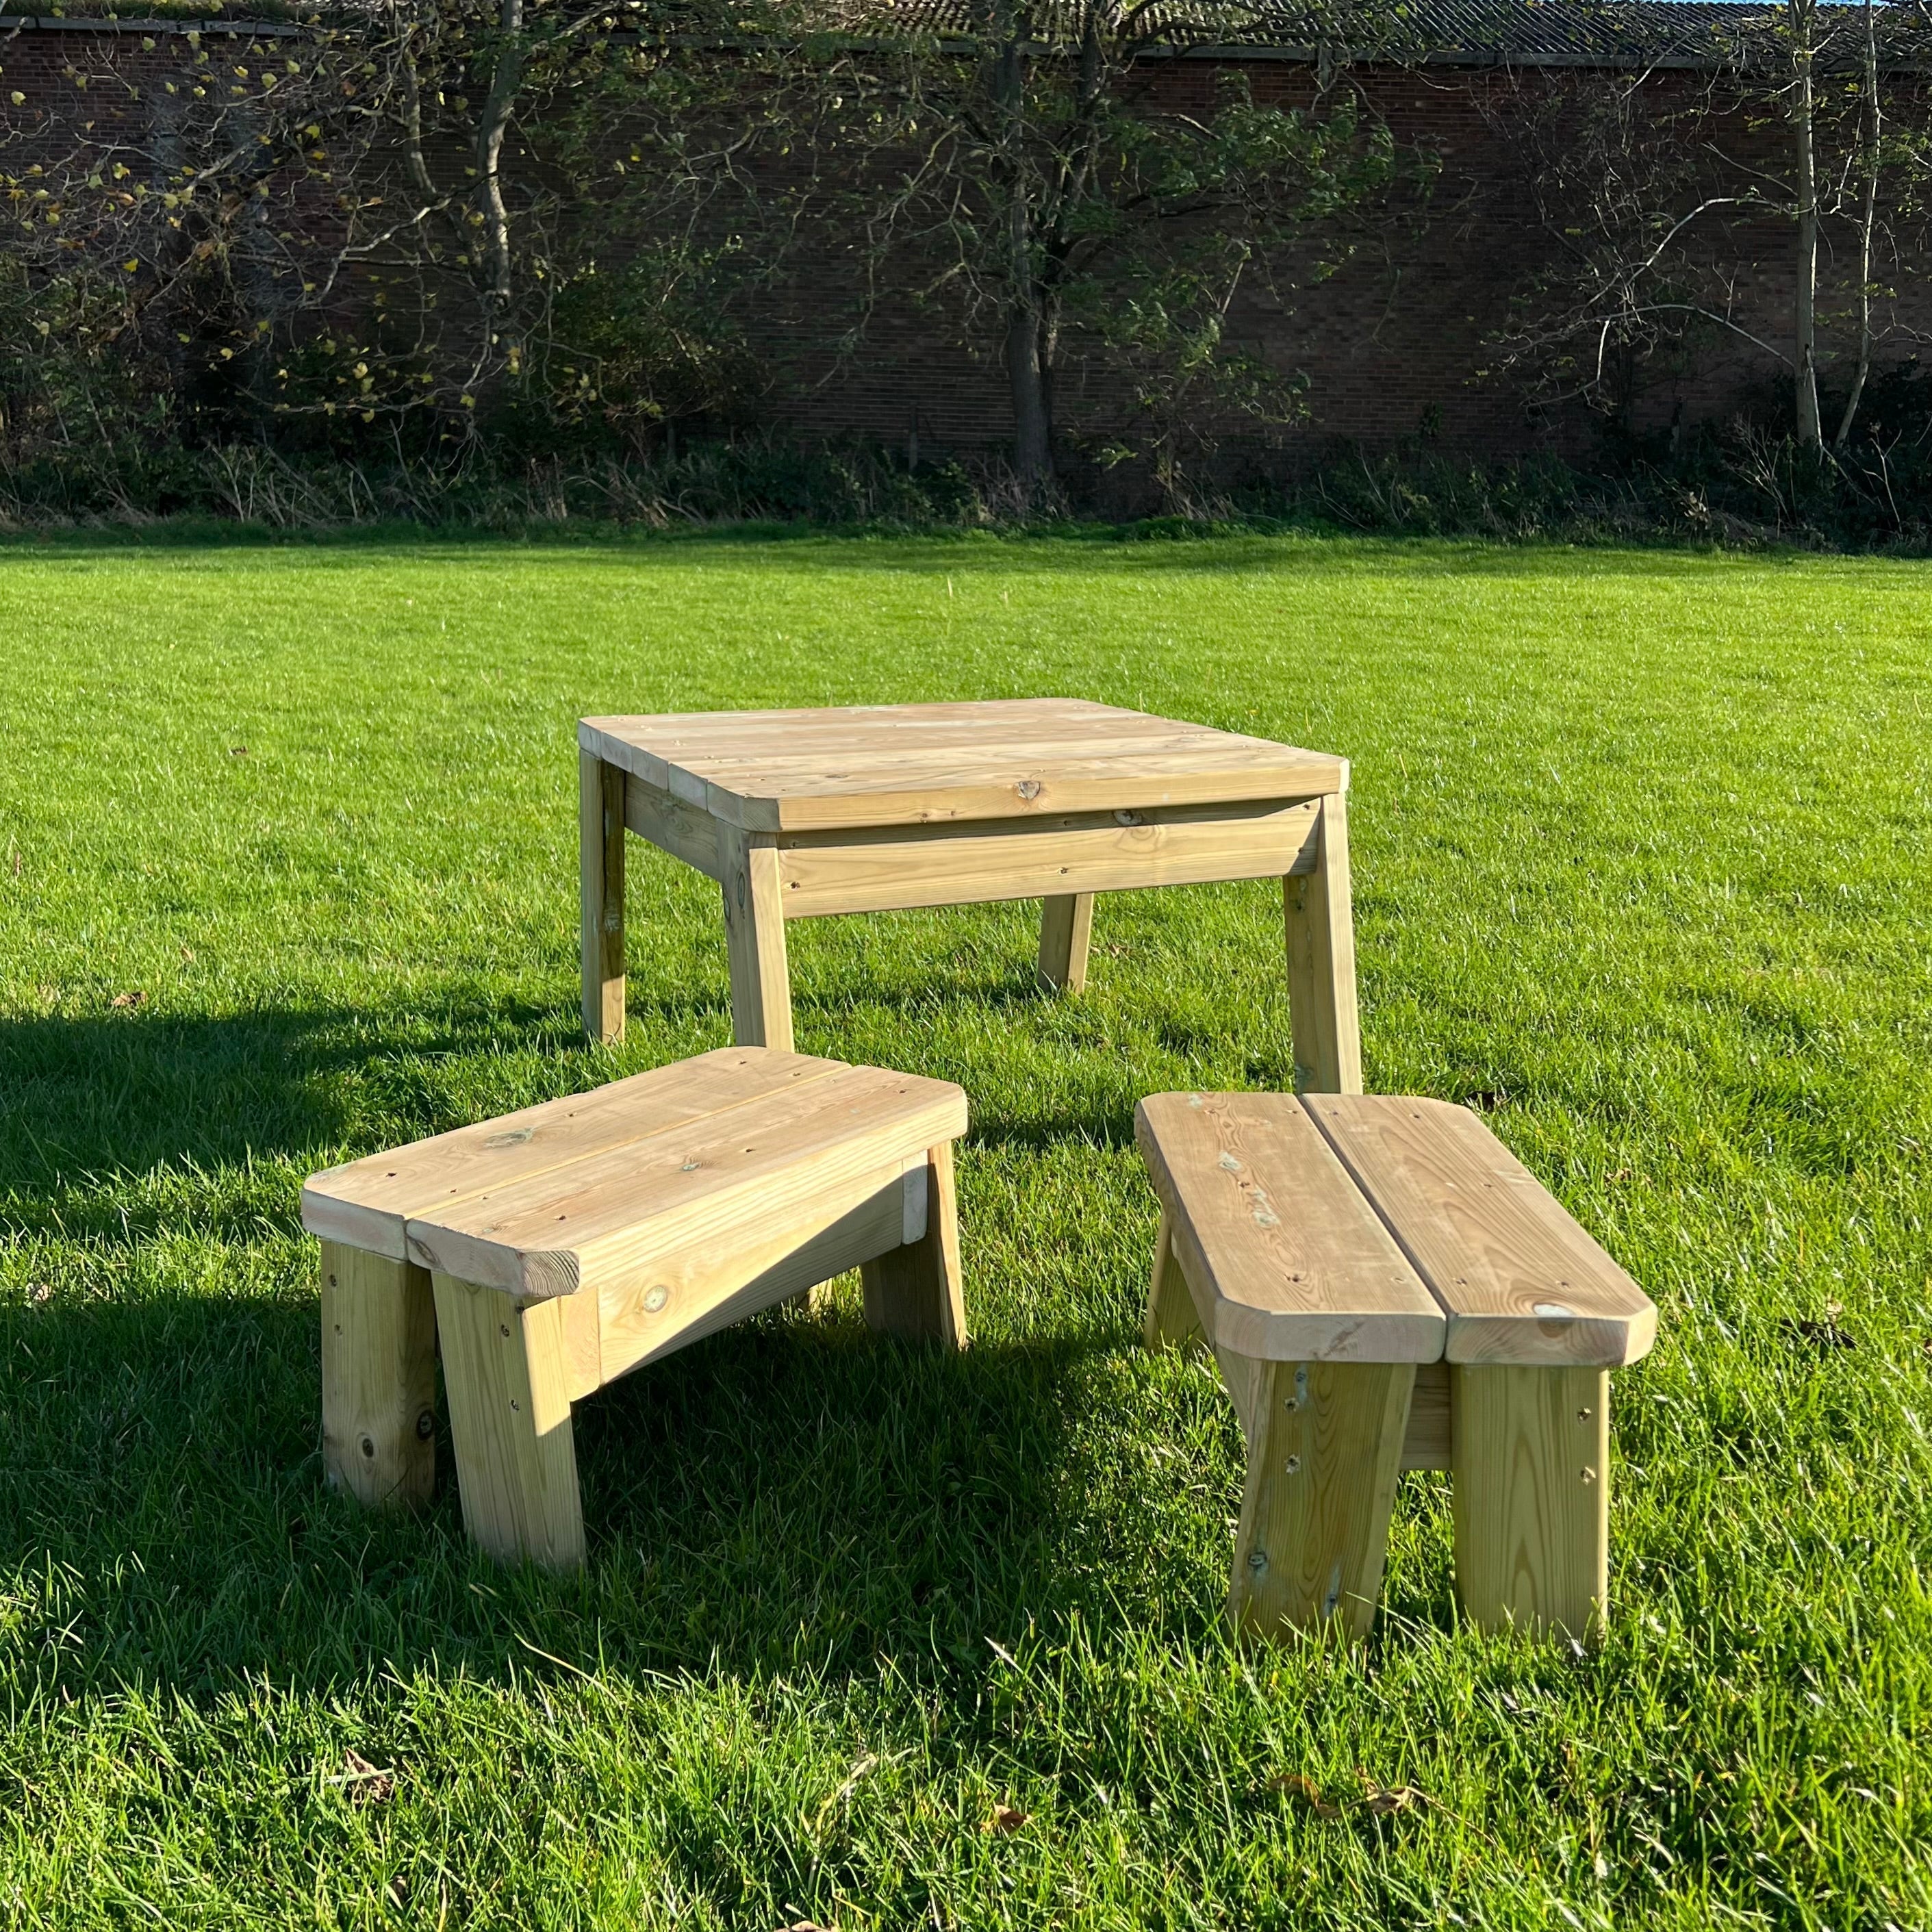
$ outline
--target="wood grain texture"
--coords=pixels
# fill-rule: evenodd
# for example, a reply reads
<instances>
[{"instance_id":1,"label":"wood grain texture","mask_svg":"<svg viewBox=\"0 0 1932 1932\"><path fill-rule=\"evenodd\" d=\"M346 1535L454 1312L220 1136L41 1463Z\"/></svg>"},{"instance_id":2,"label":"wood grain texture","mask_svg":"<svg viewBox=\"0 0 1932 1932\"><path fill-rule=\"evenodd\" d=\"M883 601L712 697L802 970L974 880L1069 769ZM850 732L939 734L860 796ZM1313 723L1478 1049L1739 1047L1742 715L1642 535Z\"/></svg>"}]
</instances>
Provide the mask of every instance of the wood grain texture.
<instances>
[{"instance_id":1,"label":"wood grain texture","mask_svg":"<svg viewBox=\"0 0 1932 1932\"><path fill-rule=\"evenodd\" d=\"M965 1131L967 1099L956 1085L874 1068L847 1066L693 1122L682 1131L626 1143L532 1178L482 1191L408 1224L410 1254L426 1265L529 1300L625 1285L651 1268L658 1257L710 1247L724 1265L750 1231L782 1231L850 1184Z\"/></svg>"},{"instance_id":2,"label":"wood grain texture","mask_svg":"<svg viewBox=\"0 0 1932 1932\"><path fill-rule=\"evenodd\" d=\"M1612 1366L1638 1360L1654 1342L1657 1316L1654 1304L1470 1110L1445 1102L1420 1098L1309 1096L1305 1105L1448 1316L1444 1356L1451 1362Z\"/></svg>"},{"instance_id":3,"label":"wood grain texture","mask_svg":"<svg viewBox=\"0 0 1932 1932\"><path fill-rule=\"evenodd\" d=\"M1458 1592L1466 1616L1482 1629L1561 1630L1581 1641L1599 1631L1607 1606L1609 1486L1608 1371L1596 1367L1521 1367L1456 1364L1450 1368L1455 1562Z\"/></svg>"},{"instance_id":4,"label":"wood grain texture","mask_svg":"<svg viewBox=\"0 0 1932 1932\"><path fill-rule=\"evenodd\" d=\"M874 1333L962 1349L968 1340L964 1310L952 1145L944 1141L929 1148L923 1172L922 1226L914 1236L908 1226L902 1244L867 1262L861 1270L865 1319Z\"/></svg>"},{"instance_id":5,"label":"wood grain texture","mask_svg":"<svg viewBox=\"0 0 1932 1932\"><path fill-rule=\"evenodd\" d=\"M1181 808L1155 808L1043 816L1021 830L998 820L914 830L860 829L844 834L783 834L778 846L785 916L795 917L1045 897L1278 876L1314 862L1315 804L1268 798L1251 803L1214 802Z\"/></svg>"},{"instance_id":6,"label":"wood grain texture","mask_svg":"<svg viewBox=\"0 0 1932 1932\"><path fill-rule=\"evenodd\" d=\"M732 826L764 831L1029 816L1042 812L1088 810L1267 797L1310 797L1342 789L1347 780L1344 760L1246 736L1077 700L1048 698L979 703L586 718L580 724L580 744Z\"/></svg>"},{"instance_id":7,"label":"wood grain texture","mask_svg":"<svg viewBox=\"0 0 1932 1932\"><path fill-rule=\"evenodd\" d=\"M1265 1364L1256 1377L1248 1426L1248 1468L1234 1554L1228 1612L1240 1632L1265 1636L1336 1618L1352 1636L1365 1636L1373 1622L1384 1567L1388 1521L1399 1472L1414 1371L1413 1364L1328 1362Z\"/></svg>"},{"instance_id":8,"label":"wood grain texture","mask_svg":"<svg viewBox=\"0 0 1932 1932\"><path fill-rule=\"evenodd\" d=\"M560 1570L581 1567L585 1546L566 1368L559 1342L559 1310L547 1306L520 1310L500 1293L437 1273L434 1286L460 1494L466 1532L486 1552L506 1563L527 1559Z\"/></svg>"},{"instance_id":9,"label":"wood grain texture","mask_svg":"<svg viewBox=\"0 0 1932 1932\"><path fill-rule=\"evenodd\" d=\"M412 1219L429 1219L487 1192L512 1187L659 1136L687 1132L698 1123L745 1103L771 1099L842 1070L842 1062L734 1047L716 1051L319 1172L304 1183L301 1204L303 1226L313 1233L398 1260L410 1258L406 1227Z\"/></svg>"},{"instance_id":10,"label":"wood grain texture","mask_svg":"<svg viewBox=\"0 0 1932 1932\"><path fill-rule=\"evenodd\" d=\"M625 774L587 750L580 750L580 862L582 1016L586 1033L593 1040L610 1044L622 1040L625 1024Z\"/></svg>"},{"instance_id":11,"label":"wood grain texture","mask_svg":"<svg viewBox=\"0 0 1932 1932\"><path fill-rule=\"evenodd\" d=\"M1196 1308L1192 1292L1174 1248L1172 1219L1163 1207L1155 1242L1143 1327L1144 1344L1151 1353L1169 1348L1206 1348L1212 1345Z\"/></svg>"},{"instance_id":12,"label":"wood grain texture","mask_svg":"<svg viewBox=\"0 0 1932 1932\"><path fill-rule=\"evenodd\" d=\"M625 820L627 829L710 878L722 882L724 871L718 823L710 814L634 776L626 776Z\"/></svg>"},{"instance_id":13,"label":"wood grain texture","mask_svg":"<svg viewBox=\"0 0 1932 1932\"><path fill-rule=\"evenodd\" d=\"M1087 976L1094 896L1090 892L1049 896L1043 902L1036 970L1040 982L1048 989L1076 995L1084 990Z\"/></svg>"},{"instance_id":14,"label":"wood grain texture","mask_svg":"<svg viewBox=\"0 0 1932 1932\"><path fill-rule=\"evenodd\" d=\"M324 1466L327 1480L370 1507L418 1506L431 1500L435 1479L436 1325L430 1280L420 1268L326 1240L321 1245L321 1360Z\"/></svg>"},{"instance_id":15,"label":"wood grain texture","mask_svg":"<svg viewBox=\"0 0 1932 1932\"><path fill-rule=\"evenodd\" d=\"M1403 1470L1447 1472L1452 1467L1452 1438L1450 1380L1448 1364L1439 1361L1418 1366L1401 1466Z\"/></svg>"},{"instance_id":16,"label":"wood grain texture","mask_svg":"<svg viewBox=\"0 0 1932 1932\"><path fill-rule=\"evenodd\" d=\"M761 1212L755 1202L728 1240L708 1233L680 1246L652 1252L633 1276L608 1282L595 1294L560 1298L560 1306L593 1305L599 1310L601 1380L607 1383L903 1245L909 1193L918 1194L920 1232L924 1228L926 1156L921 1152L914 1174L908 1175L903 1159L837 1185L821 1184L788 1216Z\"/></svg>"},{"instance_id":17,"label":"wood grain texture","mask_svg":"<svg viewBox=\"0 0 1932 1932\"><path fill-rule=\"evenodd\" d=\"M736 832L721 832L722 884L728 944L734 1038L738 1043L790 1052L794 1038L778 854L770 841Z\"/></svg>"},{"instance_id":18,"label":"wood grain texture","mask_svg":"<svg viewBox=\"0 0 1932 1932\"><path fill-rule=\"evenodd\" d=\"M1295 1083L1300 1090L1359 1094L1362 1085L1346 800L1340 791L1321 800L1312 868L1284 879L1284 916Z\"/></svg>"},{"instance_id":19,"label":"wood grain texture","mask_svg":"<svg viewBox=\"0 0 1932 1932\"><path fill-rule=\"evenodd\" d=\"M1441 1357L1445 1323L1441 1310L1297 1100L1286 1095L1172 1094L1148 1096L1136 1107L1136 1134L1175 1248L1214 1344L1240 1354L1276 1360L1430 1361Z\"/></svg>"}]
</instances>

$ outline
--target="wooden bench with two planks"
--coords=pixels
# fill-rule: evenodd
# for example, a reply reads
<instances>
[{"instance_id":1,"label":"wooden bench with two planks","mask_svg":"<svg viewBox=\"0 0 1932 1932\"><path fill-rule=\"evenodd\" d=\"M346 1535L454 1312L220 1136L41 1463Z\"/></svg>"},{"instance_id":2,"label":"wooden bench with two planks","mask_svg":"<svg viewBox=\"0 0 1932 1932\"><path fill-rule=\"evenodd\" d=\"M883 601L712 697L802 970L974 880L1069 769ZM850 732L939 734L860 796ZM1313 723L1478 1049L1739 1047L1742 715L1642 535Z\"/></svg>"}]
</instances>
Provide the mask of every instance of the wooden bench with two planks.
<instances>
[{"instance_id":1,"label":"wooden bench with two planks","mask_svg":"<svg viewBox=\"0 0 1932 1932\"><path fill-rule=\"evenodd\" d=\"M1405 1469L1452 1472L1456 1584L1465 1617L1480 1628L1557 1628L1581 1640L1601 1622L1607 1602L1610 1371L1646 1354L1656 1335L1654 1306L1471 1111L1438 1100L1383 1096L1167 1094L1139 1102L1136 1133L1162 1209L1145 1318L1148 1346L1211 1348L1246 1436L1247 1466L1228 1606L1238 1628L1264 1633L1333 1617L1361 1635L1376 1615L1396 1480Z\"/></svg>"}]
</instances>

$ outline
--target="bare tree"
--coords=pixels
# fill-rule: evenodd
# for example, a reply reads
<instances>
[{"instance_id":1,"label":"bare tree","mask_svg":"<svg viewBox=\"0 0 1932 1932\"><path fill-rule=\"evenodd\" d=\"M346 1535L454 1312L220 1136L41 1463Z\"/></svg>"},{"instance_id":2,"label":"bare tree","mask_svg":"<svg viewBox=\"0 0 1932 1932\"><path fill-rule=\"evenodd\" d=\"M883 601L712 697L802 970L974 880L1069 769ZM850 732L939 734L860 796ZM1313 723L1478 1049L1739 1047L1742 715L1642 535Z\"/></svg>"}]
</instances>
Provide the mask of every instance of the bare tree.
<instances>
[{"instance_id":1,"label":"bare tree","mask_svg":"<svg viewBox=\"0 0 1932 1932\"><path fill-rule=\"evenodd\" d=\"M872 290L899 289L951 318L964 340L998 346L1012 406L1013 466L1024 494L1043 500L1057 488L1057 384L1071 332L1108 352L1156 412L1184 392L1206 417L1218 405L1266 418L1292 410L1294 376L1230 342L1228 318L1244 286L1318 274L1351 244L1342 216L1375 202L1399 174L1388 133L1346 93L1322 110L1258 103L1241 72L1226 73L1206 103L1171 88L1175 58L1192 48L1280 30L1243 0L1182 14L1144 0L966 0L941 26L881 37L873 12L847 16L844 36L800 75L814 142L855 186L826 206L856 230ZM1178 459L1171 434L1157 466L1171 484Z\"/></svg>"}]
</instances>

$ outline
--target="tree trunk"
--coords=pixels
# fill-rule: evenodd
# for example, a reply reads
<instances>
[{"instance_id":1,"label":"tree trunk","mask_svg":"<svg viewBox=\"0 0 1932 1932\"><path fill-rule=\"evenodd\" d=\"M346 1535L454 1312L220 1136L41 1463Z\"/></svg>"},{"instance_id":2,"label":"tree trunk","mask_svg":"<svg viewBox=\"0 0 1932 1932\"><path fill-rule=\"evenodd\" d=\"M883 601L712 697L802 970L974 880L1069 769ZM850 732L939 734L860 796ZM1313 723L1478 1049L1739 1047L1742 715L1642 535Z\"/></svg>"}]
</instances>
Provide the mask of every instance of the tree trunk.
<instances>
[{"instance_id":1,"label":"tree trunk","mask_svg":"<svg viewBox=\"0 0 1932 1932\"><path fill-rule=\"evenodd\" d=\"M1005 346L1014 422L1014 456L1016 472L1030 496L1040 496L1052 488L1053 477L1048 373L1042 352L1044 332L1034 303L1024 297L1016 297L1010 310Z\"/></svg>"},{"instance_id":2,"label":"tree trunk","mask_svg":"<svg viewBox=\"0 0 1932 1932\"><path fill-rule=\"evenodd\" d=\"M1050 493L1053 481L1052 422L1042 289L1040 282L1024 151L1025 24L1003 8L993 91L1000 118L1006 235L1007 314L1005 350L1014 422L1014 460L1016 474L1028 498L1035 502Z\"/></svg>"},{"instance_id":3,"label":"tree trunk","mask_svg":"<svg viewBox=\"0 0 1932 1932\"><path fill-rule=\"evenodd\" d=\"M1864 152L1862 158L1864 173L1858 279L1858 355L1854 380L1834 441L1841 450L1850 440L1870 371L1872 343L1871 315L1872 257L1882 131L1882 109L1880 93L1874 0L1864 0Z\"/></svg>"},{"instance_id":4,"label":"tree trunk","mask_svg":"<svg viewBox=\"0 0 1932 1932\"><path fill-rule=\"evenodd\" d=\"M476 143L478 208L483 218L487 281L484 305L486 328L481 359L487 361L500 334L513 366L519 346L508 338L508 313L514 298L510 217L500 172L502 146L524 69L523 0L500 0L500 26L502 35L488 94L478 126Z\"/></svg>"},{"instance_id":5,"label":"tree trunk","mask_svg":"<svg viewBox=\"0 0 1932 1932\"><path fill-rule=\"evenodd\" d=\"M1799 443L1815 451L1823 447L1816 380L1816 262L1819 227L1813 88L1814 0L1790 0L1789 18L1793 35L1792 57L1795 71L1790 98L1796 153L1797 247L1793 362L1795 376L1796 433Z\"/></svg>"}]
</instances>

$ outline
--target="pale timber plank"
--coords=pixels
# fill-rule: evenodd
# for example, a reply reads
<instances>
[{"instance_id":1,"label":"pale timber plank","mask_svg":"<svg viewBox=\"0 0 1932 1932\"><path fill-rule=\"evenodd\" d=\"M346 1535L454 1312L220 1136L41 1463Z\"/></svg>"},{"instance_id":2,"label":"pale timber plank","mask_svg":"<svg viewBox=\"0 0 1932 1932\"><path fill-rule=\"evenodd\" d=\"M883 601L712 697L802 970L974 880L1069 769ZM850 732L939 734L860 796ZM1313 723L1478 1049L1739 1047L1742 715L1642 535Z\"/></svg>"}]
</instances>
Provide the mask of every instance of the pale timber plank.
<instances>
[{"instance_id":1,"label":"pale timber plank","mask_svg":"<svg viewBox=\"0 0 1932 1932\"><path fill-rule=\"evenodd\" d=\"M1447 1471L1451 1468L1451 1404L1449 1364L1439 1361L1418 1366L1402 1461L1403 1471Z\"/></svg>"},{"instance_id":2,"label":"pale timber plank","mask_svg":"<svg viewBox=\"0 0 1932 1932\"><path fill-rule=\"evenodd\" d=\"M398 1261L409 1258L406 1225L481 1193L535 1179L578 1162L666 1133L677 1132L744 1102L786 1093L842 1070L844 1063L736 1046L720 1050L360 1160L310 1176L301 1196L302 1225L312 1233Z\"/></svg>"},{"instance_id":3,"label":"pale timber plank","mask_svg":"<svg viewBox=\"0 0 1932 1932\"><path fill-rule=\"evenodd\" d=\"M1317 806L1266 800L1256 803L1113 814L1069 814L1018 832L986 824L916 834L792 835L778 847L783 911L788 918L1241 880L1286 874L1312 862Z\"/></svg>"},{"instance_id":4,"label":"pale timber plank","mask_svg":"<svg viewBox=\"0 0 1932 1932\"><path fill-rule=\"evenodd\" d=\"M1455 1562L1458 1593L1466 1614L1480 1628L1532 1630L1554 1627L1580 1640L1598 1632L1607 1610L1609 1479L1608 1370L1595 1367L1524 1367L1457 1364L1451 1366Z\"/></svg>"},{"instance_id":5,"label":"pale timber plank","mask_svg":"<svg viewBox=\"0 0 1932 1932\"><path fill-rule=\"evenodd\" d=\"M1203 1348L1210 1346L1190 1286L1174 1250L1172 1216L1163 1205L1156 1240L1144 1320L1144 1342L1151 1353L1172 1349Z\"/></svg>"},{"instance_id":6,"label":"pale timber plank","mask_svg":"<svg viewBox=\"0 0 1932 1932\"><path fill-rule=\"evenodd\" d=\"M844 1067L794 1090L770 1095L689 1128L574 1162L568 1169L477 1194L408 1226L411 1254L426 1265L529 1298L598 1289L649 1267L651 1255L711 1239L725 1245L739 1241L748 1215L790 1214L815 1194L965 1131L966 1096L954 1084L866 1067Z\"/></svg>"},{"instance_id":7,"label":"pale timber plank","mask_svg":"<svg viewBox=\"0 0 1932 1932\"><path fill-rule=\"evenodd\" d=\"M1239 1631L1264 1636L1335 1618L1352 1636L1366 1636L1374 1620L1385 1562L1387 1534L1415 1370L1412 1363L1278 1362L1258 1364L1250 1398L1248 1472L1235 1547L1228 1611Z\"/></svg>"},{"instance_id":8,"label":"pale timber plank","mask_svg":"<svg viewBox=\"0 0 1932 1932\"><path fill-rule=\"evenodd\" d=\"M1036 815L1044 812L1325 794L1346 787L1346 760L1239 734L1102 706L1025 700L974 706L884 707L836 711L596 718L580 722L580 744L663 790L742 829L766 831Z\"/></svg>"},{"instance_id":9,"label":"pale timber plank","mask_svg":"<svg viewBox=\"0 0 1932 1932\"><path fill-rule=\"evenodd\" d=\"M1339 791L1320 802L1318 826L1310 842L1310 859L1284 879L1284 926L1296 1084L1302 1090L1353 1094L1361 1091L1359 1025L1345 799Z\"/></svg>"},{"instance_id":10,"label":"pale timber plank","mask_svg":"<svg viewBox=\"0 0 1932 1932\"><path fill-rule=\"evenodd\" d=\"M322 1390L324 1461L326 1479L368 1505L426 1504L433 1496L435 1479L436 1325L430 1280L420 1268L326 1240L321 1245Z\"/></svg>"},{"instance_id":11,"label":"pale timber plank","mask_svg":"<svg viewBox=\"0 0 1932 1932\"><path fill-rule=\"evenodd\" d=\"M566 1371L556 1336L558 1311L547 1306L520 1310L502 1295L438 1273L434 1285L460 1500L466 1531L487 1552L506 1562L528 1558L557 1570L580 1567L585 1547Z\"/></svg>"},{"instance_id":12,"label":"pale timber plank","mask_svg":"<svg viewBox=\"0 0 1932 1932\"><path fill-rule=\"evenodd\" d=\"M1650 1300L1469 1109L1429 1098L1307 1096L1303 1102L1448 1315L1444 1355L1450 1362L1615 1366L1640 1359L1654 1342L1657 1312Z\"/></svg>"},{"instance_id":13,"label":"pale timber plank","mask_svg":"<svg viewBox=\"0 0 1932 1932\"><path fill-rule=\"evenodd\" d=\"M768 838L721 828L722 889L726 928L734 1037L738 1043L790 1052L794 1040L779 856Z\"/></svg>"},{"instance_id":14,"label":"pale timber plank","mask_svg":"<svg viewBox=\"0 0 1932 1932\"><path fill-rule=\"evenodd\" d=\"M1046 988L1076 995L1084 990L1087 976L1094 896L1089 892L1051 896L1043 902L1036 972Z\"/></svg>"},{"instance_id":15,"label":"pale timber plank","mask_svg":"<svg viewBox=\"0 0 1932 1932\"><path fill-rule=\"evenodd\" d=\"M1145 1097L1136 1108L1136 1136L1170 1225L1174 1249L1195 1292L1214 1344L1240 1354L1280 1361L1420 1362L1441 1357L1445 1324L1442 1310L1298 1102L1288 1095L1177 1094Z\"/></svg>"},{"instance_id":16,"label":"pale timber plank","mask_svg":"<svg viewBox=\"0 0 1932 1932\"><path fill-rule=\"evenodd\" d=\"M905 1238L909 1196L916 1195L920 1223L923 1232L926 1156L920 1154L915 1175L908 1174L904 1157L830 1186L821 1181L787 1214L767 1213L760 1205L728 1244L710 1233L674 1249L650 1252L642 1271L628 1281L606 1282L595 1294L561 1297L560 1306L595 1303L601 1313L602 1378L606 1383L899 1246Z\"/></svg>"},{"instance_id":17,"label":"pale timber plank","mask_svg":"<svg viewBox=\"0 0 1932 1932\"><path fill-rule=\"evenodd\" d=\"M953 1349L964 1348L968 1340L956 1208L952 1148L950 1141L929 1148L907 1196L907 1210L901 1243L866 1262L862 1268L864 1318L873 1331L909 1341L931 1341Z\"/></svg>"},{"instance_id":18,"label":"pale timber plank","mask_svg":"<svg viewBox=\"0 0 1932 1932\"><path fill-rule=\"evenodd\" d=\"M625 773L581 749L580 752L580 863L582 1022L588 1036L605 1044L621 1040L625 1028Z\"/></svg>"},{"instance_id":19,"label":"pale timber plank","mask_svg":"<svg viewBox=\"0 0 1932 1932\"><path fill-rule=\"evenodd\" d=\"M625 821L629 830L708 877L722 882L724 866L717 820L706 811L676 798L670 791L632 775L626 775Z\"/></svg>"}]
</instances>

